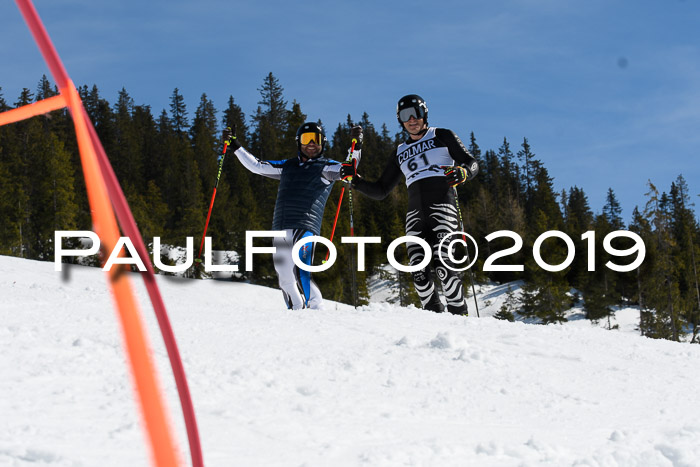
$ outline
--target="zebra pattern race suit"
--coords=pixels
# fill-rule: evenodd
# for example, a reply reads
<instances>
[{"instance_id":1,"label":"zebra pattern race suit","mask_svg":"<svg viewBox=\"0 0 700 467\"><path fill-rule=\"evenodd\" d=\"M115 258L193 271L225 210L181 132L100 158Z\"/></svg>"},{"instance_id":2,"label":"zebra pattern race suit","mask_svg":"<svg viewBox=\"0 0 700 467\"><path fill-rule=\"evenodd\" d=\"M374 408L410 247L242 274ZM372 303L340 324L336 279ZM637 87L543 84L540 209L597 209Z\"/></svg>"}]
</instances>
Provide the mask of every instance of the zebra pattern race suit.
<instances>
[{"instance_id":1,"label":"zebra pattern race suit","mask_svg":"<svg viewBox=\"0 0 700 467\"><path fill-rule=\"evenodd\" d=\"M455 199L454 189L447 184L443 168L456 163L465 168L471 180L478 171L478 164L456 135L450 130L430 127L417 142L410 139L398 147L395 157L388 163L378 181L368 182L358 177L354 178L353 185L358 191L374 199L382 200L398 183L403 174L408 188L408 207L406 217L406 235L418 237L426 241L431 247L432 258L427 267L413 273L414 286L424 308L438 312L444 309L434 284L433 270L440 281L449 311L456 314L467 314L467 307L460 275L452 269L454 265L450 262L447 249L450 242L444 242L443 251L438 251L440 242L447 234L461 230ZM423 261L425 253L420 245L408 242L407 249L410 265L417 265ZM451 268L446 268L440 260L440 256Z\"/></svg>"},{"instance_id":2,"label":"zebra pattern race suit","mask_svg":"<svg viewBox=\"0 0 700 467\"><path fill-rule=\"evenodd\" d=\"M432 177L417 182L409 187L409 199L406 217L406 235L418 237L427 241L432 251L432 268L430 265L413 273L414 286L424 308L441 312L440 300L436 289L432 269L440 281L449 310L454 313L466 314L467 310L463 287L460 275L454 271L455 265L450 262L448 252L449 241L444 242L441 250L439 250L440 241L447 235L460 230L459 221L453 190L440 178ZM420 264L424 259L425 252L420 245L408 242L407 250L410 266ZM440 258L450 267L443 265Z\"/></svg>"}]
</instances>

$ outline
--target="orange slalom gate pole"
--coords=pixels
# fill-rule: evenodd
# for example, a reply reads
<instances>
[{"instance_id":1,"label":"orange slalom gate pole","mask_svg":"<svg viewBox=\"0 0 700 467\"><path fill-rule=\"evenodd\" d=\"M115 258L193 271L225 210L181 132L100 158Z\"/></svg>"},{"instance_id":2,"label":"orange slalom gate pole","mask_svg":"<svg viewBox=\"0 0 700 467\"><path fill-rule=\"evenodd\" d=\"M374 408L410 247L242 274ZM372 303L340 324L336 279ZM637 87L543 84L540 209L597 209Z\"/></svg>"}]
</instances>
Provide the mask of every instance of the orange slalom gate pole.
<instances>
[{"instance_id":1,"label":"orange slalom gate pole","mask_svg":"<svg viewBox=\"0 0 700 467\"><path fill-rule=\"evenodd\" d=\"M176 466L180 464L156 377L155 367L152 361L146 335L128 278L121 268L115 272L109 273L109 280L117 307L130 366L150 442L154 462L158 466ZM108 250L112 250L119 238L119 231L107 193L92 142L84 119L82 103L74 86L69 80L69 88L60 91L67 94L75 126L76 134L87 186L89 200L94 220L96 232Z\"/></svg>"},{"instance_id":2,"label":"orange slalom gate pole","mask_svg":"<svg viewBox=\"0 0 700 467\"><path fill-rule=\"evenodd\" d=\"M69 77L35 9L30 0L15 0L36 42L41 53L58 85L59 90L63 90L68 88Z\"/></svg>"},{"instance_id":3,"label":"orange slalom gate pole","mask_svg":"<svg viewBox=\"0 0 700 467\"><path fill-rule=\"evenodd\" d=\"M66 100L63 95L57 95L43 100L1 113L0 114L0 126L16 122L63 108L67 106Z\"/></svg>"},{"instance_id":4,"label":"orange slalom gate pole","mask_svg":"<svg viewBox=\"0 0 700 467\"><path fill-rule=\"evenodd\" d=\"M189 441L193 467L203 467L203 461L196 420L186 377L177 346L154 275L153 269L150 261L146 261L147 270L143 277L147 289L153 305L168 353L179 393ZM126 233L133 241L138 253L141 258L147 258L149 255L143 243L130 211L109 163L94 130L83 109L85 120L89 127L90 133L107 186L110 199L113 200L116 214ZM68 106L63 95L58 95L38 102L0 113L0 126L16 122Z\"/></svg>"},{"instance_id":5,"label":"orange slalom gate pole","mask_svg":"<svg viewBox=\"0 0 700 467\"><path fill-rule=\"evenodd\" d=\"M155 368L151 360L145 331L139 317L138 310L127 275L117 273L109 277L122 326L125 345L145 424L145 428L149 438L153 460L157 466L179 466L179 460L156 379ZM98 165L95 146L91 140L82 103L75 87L69 78L30 0L16 0L19 7L59 87L62 96L67 102L73 118L91 208L96 231L108 249L113 249L119 236L119 232L112 207L108 198L103 175ZM53 100L43 108L48 108L57 104L57 100ZM31 112L43 113L34 108Z\"/></svg>"},{"instance_id":6,"label":"orange slalom gate pole","mask_svg":"<svg viewBox=\"0 0 700 467\"><path fill-rule=\"evenodd\" d=\"M193 467L203 467L203 459L196 419L185 372L174 335L161 294L158 288L153 267L149 259L144 262L146 269L142 276L157 319L170 361L180 400L188 438L192 463ZM118 220L125 234L132 239L139 257L148 259L149 255L137 226L121 188L95 130L83 107L83 113L95 148L97 152L98 160L106 183L106 187L113 205Z\"/></svg>"}]
</instances>

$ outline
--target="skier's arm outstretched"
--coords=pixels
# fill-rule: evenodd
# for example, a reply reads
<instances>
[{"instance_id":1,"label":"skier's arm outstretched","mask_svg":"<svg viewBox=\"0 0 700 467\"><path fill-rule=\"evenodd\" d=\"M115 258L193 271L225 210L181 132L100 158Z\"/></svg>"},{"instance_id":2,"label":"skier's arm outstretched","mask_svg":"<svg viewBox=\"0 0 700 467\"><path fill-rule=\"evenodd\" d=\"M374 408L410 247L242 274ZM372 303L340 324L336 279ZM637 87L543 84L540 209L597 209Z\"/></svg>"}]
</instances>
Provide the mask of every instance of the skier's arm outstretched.
<instances>
[{"instance_id":1,"label":"skier's arm outstretched","mask_svg":"<svg viewBox=\"0 0 700 467\"><path fill-rule=\"evenodd\" d=\"M373 199L378 200L382 200L394 189L401 179L402 173L394 158L392 158L388 163L379 179L374 182L369 182L356 175L352 181L352 186L360 192Z\"/></svg>"},{"instance_id":2,"label":"skier's arm outstretched","mask_svg":"<svg viewBox=\"0 0 700 467\"><path fill-rule=\"evenodd\" d=\"M280 180L282 171L282 164L286 161L264 161L254 156L241 146L237 139L234 126L233 128L226 128L223 132L223 140L227 143L229 148L233 149L234 153L242 164L251 172L271 178Z\"/></svg>"}]
</instances>

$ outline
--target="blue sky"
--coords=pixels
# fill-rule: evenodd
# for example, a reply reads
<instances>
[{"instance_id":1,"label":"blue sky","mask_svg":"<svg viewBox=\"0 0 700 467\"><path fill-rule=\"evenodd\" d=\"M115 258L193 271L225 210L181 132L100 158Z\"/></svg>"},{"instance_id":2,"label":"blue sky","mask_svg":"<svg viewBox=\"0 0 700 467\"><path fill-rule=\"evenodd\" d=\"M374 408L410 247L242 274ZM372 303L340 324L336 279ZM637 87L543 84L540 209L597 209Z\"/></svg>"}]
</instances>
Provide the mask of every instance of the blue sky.
<instances>
[{"instance_id":1,"label":"blue sky","mask_svg":"<svg viewBox=\"0 0 700 467\"><path fill-rule=\"evenodd\" d=\"M644 206L648 178L663 192L681 172L688 182L693 200L700 203L700 32L700 6L697 0L586 1L522 0L484 2L466 1L388 1L318 2L201 0L197 1L136 1L35 0L35 5L76 85L97 85L111 103L124 86L137 104L151 104L155 115L168 106L173 89L178 86L192 115L203 92L222 110L231 94L249 117L256 110L261 82L270 71L279 79L289 103L296 99L311 120L321 119L330 130L351 115L356 121L365 111L376 126L386 123L392 133L397 130L395 103L403 94L418 93L428 101L431 125L450 128L467 141L472 130L482 150L498 148L506 137L515 153L525 137L553 176L557 191L575 185L584 189L595 212L601 211L608 187L613 187L628 221L635 205ZM7 102L15 102L23 86L34 90L42 74L50 75L13 1L0 2L0 86Z\"/></svg>"}]
</instances>

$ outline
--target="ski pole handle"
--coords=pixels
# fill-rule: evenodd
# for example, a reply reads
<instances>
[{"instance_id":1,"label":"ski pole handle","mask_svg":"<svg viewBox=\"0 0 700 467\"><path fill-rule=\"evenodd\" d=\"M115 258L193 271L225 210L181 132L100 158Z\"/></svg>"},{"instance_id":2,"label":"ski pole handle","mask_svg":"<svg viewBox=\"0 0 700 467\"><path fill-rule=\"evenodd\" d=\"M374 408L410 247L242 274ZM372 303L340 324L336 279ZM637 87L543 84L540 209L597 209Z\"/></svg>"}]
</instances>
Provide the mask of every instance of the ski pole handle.
<instances>
[{"instance_id":1,"label":"ski pole handle","mask_svg":"<svg viewBox=\"0 0 700 467\"><path fill-rule=\"evenodd\" d=\"M353 137L350 151L350 153L346 159L345 162L347 162L351 161L355 148L356 142L357 144L357 139L354 139Z\"/></svg>"},{"instance_id":2,"label":"ski pole handle","mask_svg":"<svg viewBox=\"0 0 700 467\"><path fill-rule=\"evenodd\" d=\"M345 186L342 186L341 192L334 221L332 230L331 235L329 240L332 242L333 240L339 214L342 203L343 197L345 190ZM352 155L357 141L358 140L353 138L349 157L346 160L346 162L352 159ZM328 260L331 251L328 251L325 258L324 263Z\"/></svg>"},{"instance_id":3,"label":"ski pole handle","mask_svg":"<svg viewBox=\"0 0 700 467\"><path fill-rule=\"evenodd\" d=\"M216 181L215 188L219 186L218 185L222 171L223 164L228 147L228 142L224 142L223 150L219 164Z\"/></svg>"},{"instance_id":4,"label":"ski pole handle","mask_svg":"<svg viewBox=\"0 0 700 467\"><path fill-rule=\"evenodd\" d=\"M348 163L353 161L353 155L357 141L357 139L353 138L352 141L350 152L348 156L345 161L344 165ZM349 175L349 177L343 179L343 181L352 182L353 177ZM356 172L356 168L357 166L355 163L353 172Z\"/></svg>"}]
</instances>

